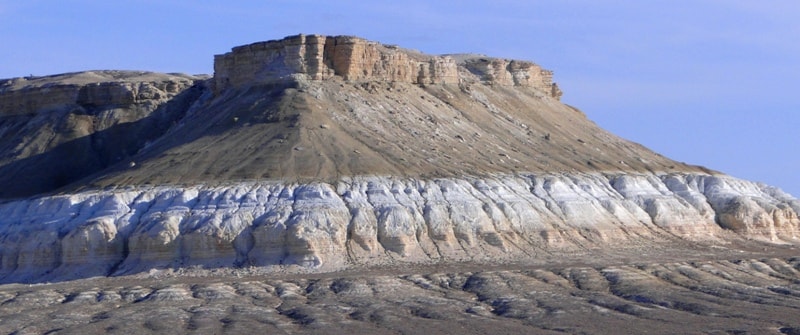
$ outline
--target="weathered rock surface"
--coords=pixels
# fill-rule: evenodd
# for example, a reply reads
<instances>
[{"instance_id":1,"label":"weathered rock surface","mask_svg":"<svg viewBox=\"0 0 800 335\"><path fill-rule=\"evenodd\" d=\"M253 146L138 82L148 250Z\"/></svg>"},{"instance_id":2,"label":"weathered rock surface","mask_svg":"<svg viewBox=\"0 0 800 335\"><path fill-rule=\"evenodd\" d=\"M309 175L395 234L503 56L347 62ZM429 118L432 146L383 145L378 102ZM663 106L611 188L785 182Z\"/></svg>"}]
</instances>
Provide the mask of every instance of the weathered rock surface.
<instances>
[{"instance_id":1,"label":"weathered rock surface","mask_svg":"<svg viewBox=\"0 0 800 335\"><path fill-rule=\"evenodd\" d=\"M474 176L492 173L583 171L698 172L708 171L673 161L603 131L575 109L560 103L548 72L531 63L470 55L430 56L357 38L302 35L240 47L216 58L214 79L207 81L197 77L121 71L100 71L2 81L0 122L0 198L16 198L59 190L69 192L79 188L149 184L190 184L250 180L321 181L335 184L341 176L384 175L424 178Z\"/></svg>"},{"instance_id":2,"label":"weathered rock surface","mask_svg":"<svg viewBox=\"0 0 800 335\"><path fill-rule=\"evenodd\" d=\"M426 264L505 264L598 249L608 254L634 245L641 250L655 244L718 246L751 239L777 245L798 243L800 203L779 190L674 161L600 129L575 108L562 104L551 73L529 62L470 55L431 56L354 37L302 35L239 47L215 58L215 78L118 71L103 71L0 81L0 282L32 282L142 273L155 269L258 268L262 273L313 272ZM226 294L176 285L146 298L155 301L182 301ZM575 275L581 288L604 290L607 285ZM515 310L515 303L498 300L495 310ZM90 292L73 299L92 300ZM485 305L470 313L486 314Z\"/></svg>"},{"instance_id":3,"label":"weathered rock surface","mask_svg":"<svg viewBox=\"0 0 800 335\"><path fill-rule=\"evenodd\" d=\"M800 225L800 202L777 190L730 177L694 174L632 174L618 175L582 174L536 175L523 174L476 178L422 180L385 177L351 177L337 183L287 184L276 182L248 182L225 186L150 187L125 190L96 191L10 202L0 205L0 215L5 222L0 228L0 280L8 281L138 273L153 268L254 266L284 268L296 266L314 272L340 270L353 266L387 265L392 263L507 262L534 257L543 252L577 250L615 245L671 241L675 236L695 242L722 243L733 237L780 243L796 243Z\"/></svg>"},{"instance_id":4,"label":"weathered rock surface","mask_svg":"<svg viewBox=\"0 0 800 335\"><path fill-rule=\"evenodd\" d=\"M139 104L159 105L171 99L193 85L200 78L179 74L163 74L148 72L126 71L90 71L42 77L29 77L0 80L0 115L28 115L51 112L55 109L62 109L66 106L74 108L123 108ZM132 113L119 113L130 117Z\"/></svg>"},{"instance_id":5,"label":"weathered rock surface","mask_svg":"<svg viewBox=\"0 0 800 335\"><path fill-rule=\"evenodd\" d=\"M369 81L409 83L422 85L433 84L458 84L466 74L460 74L456 58L460 59L463 68L482 81L496 85L519 86L535 88L558 98L562 94L552 82L552 73L531 62L499 59L482 56L430 56L413 51L349 36L296 35L281 40L262 42L233 48L231 52L216 56L214 81L217 93L227 89L239 89L250 85L302 79L313 80L327 80L337 76L349 81Z\"/></svg>"},{"instance_id":6,"label":"weathered rock surface","mask_svg":"<svg viewBox=\"0 0 800 335\"><path fill-rule=\"evenodd\" d=\"M202 90L197 85L201 78L189 76L127 71L94 71L43 77L18 78L0 81L0 186L0 198L32 195L61 187L116 163L124 161L164 133L191 105Z\"/></svg>"},{"instance_id":7,"label":"weathered rock surface","mask_svg":"<svg viewBox=\"0 0 800 335\"><path fill-rule=\"evenodd\" d=\"M607 334L620 332L658 334L794 334L800 331L797 313L800 309L800 258L765 257L739 259L625 264L527 266L503 271L477 268L454 271L437 269L415 273L340 273L314 277L215 276L203 277L155 271L146 277L89 279L85 281L37 285L0 285L0 332L11 334L92 334L96 333L233 334L252 333L301 334L396 334L401 333L454 334L522 333L529 334Z\"/></svg>"}]
</instances>

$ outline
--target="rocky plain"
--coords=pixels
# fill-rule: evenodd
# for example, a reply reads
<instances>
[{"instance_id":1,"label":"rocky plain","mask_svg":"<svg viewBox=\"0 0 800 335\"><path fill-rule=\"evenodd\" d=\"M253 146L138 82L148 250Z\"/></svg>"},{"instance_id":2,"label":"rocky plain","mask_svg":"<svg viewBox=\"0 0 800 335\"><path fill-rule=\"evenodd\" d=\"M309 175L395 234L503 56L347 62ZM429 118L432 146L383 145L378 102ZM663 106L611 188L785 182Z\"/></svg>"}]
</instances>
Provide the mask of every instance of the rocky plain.
<instances>
[{"instance_id":1,"label":"rocky plain","mask_svg":"<svg viewBox=\"0 0 800 335\"><path fill-rule=\"evenodd\" d=\"M0 80L0 332L18 334L121 333L355 333L553 333L607 334L611 333L800 334L800 257L798 247L800 201L774 187L738 179L717 171L672 160L601 129L576 108L562 103L553 73L532 62L470 54L432 55L349 36L300 35L237 47L214 58L214 76L106 70Z\"/></svg>"}]
</instances>

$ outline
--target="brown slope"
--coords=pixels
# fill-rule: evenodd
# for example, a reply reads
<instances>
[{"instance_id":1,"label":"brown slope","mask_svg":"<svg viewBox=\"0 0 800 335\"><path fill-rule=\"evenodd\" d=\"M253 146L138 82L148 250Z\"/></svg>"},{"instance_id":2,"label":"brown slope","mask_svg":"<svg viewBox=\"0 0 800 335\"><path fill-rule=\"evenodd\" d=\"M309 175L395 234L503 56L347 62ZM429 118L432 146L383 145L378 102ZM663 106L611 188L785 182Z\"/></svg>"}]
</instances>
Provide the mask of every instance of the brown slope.
<instances>
[{"instance_id":1,"label":"brown slope","mask_svg":"<svg viewBox=\"0 0 800 335\"><path fill-rule=\"evenodd\" d=\"M310 180L329 181L351 175L391 175L435 177L517 172L607 171L698 171L702 169L669 160L637 144L615 137L589 121L583 113L559 102L560 90L551 82L552 73L532 63L472 55L432 56L347 36L302 35L244 46L215 58L215 77L205 82L196 77L117 71L98 71L0 82L0 150L0 198L26 196L56 190L72 191L75 187L175 183L214 183L255 179Z\"/></svg>"},{"instance_id":2,"label":"brown slope","mask_svg":"<svg viewBox=\"0 0 800 335\"><path fill-rule=\"evenodd\" d=\"M134 158L136 166L119 170L97 181L98 187L106 185L217 182L246 179L279 179L291 181L334 180L342 176L363 175L392 175L438 177L464 175L481 175L499 172L610 171L697 171L701 169L667 159L637 144L623 140L599 128L579 111L531 89L515 87L494 87L476 83L457 85L433 85L425 87L406 83L348 82L335 78L324 81L301 82L289 87L282 85L261 85L220 96L192 115L142 154Z\"/></svg>"}]
</instances>

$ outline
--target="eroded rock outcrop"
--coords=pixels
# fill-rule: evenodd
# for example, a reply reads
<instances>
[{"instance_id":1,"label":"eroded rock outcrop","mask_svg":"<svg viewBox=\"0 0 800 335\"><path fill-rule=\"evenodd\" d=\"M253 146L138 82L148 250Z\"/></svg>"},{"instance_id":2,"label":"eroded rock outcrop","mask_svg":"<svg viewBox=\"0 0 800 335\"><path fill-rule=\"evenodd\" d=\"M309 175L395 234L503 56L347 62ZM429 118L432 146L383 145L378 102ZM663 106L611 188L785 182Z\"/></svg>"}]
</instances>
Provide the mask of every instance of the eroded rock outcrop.
<instances>
[{"instance_id":1,"label":"eroded rock outcrop","mask_svg":"<svg viewBox=\"0 0 800 335\"><path fill-rule=\"evenodd\" d=\"M120 71L90 71L43 77L29 77L9 79L0 81L0 116L17 115L31 115L41 112L50 112L57 109L72 108L120 108L136 104L158 105L171 99L193 85L200 78L184 75L167 75L148 72Z\"/></svg>"},{"instance_id":2,"label":"eroded rock outcrop","mask_svg":"<svg viewBox=\"0 0 800 335\"><path fill-rule=\"evenodd\" d=\"M477 262L496 263L535 259L543 255L658 243L726 244L733 240L750 239L772 243L798 243L800 202L776 189L732 178L707 169L674 161L600 129L580 111L559 102L560 90L552 81L552 73L530 62L471 55L432 56L347 36L302 35L243 46L215 58L215 78L117 71L97 71L41 78L20 78L0 82L0 207L0 282L52 280L137 273L157 268L257 267L263 271L325 271L399 264Z\"/></svg>"},{"instance_id":3,"label":"eroded rock outcrop","mask_svg":"<svg viewBox=\"0 0 800 335\"><path fill-rule=\"evenodd\" d=\"M123 161L160 136L189 109L205 90L202 77L127 71L92 71L44 77L17 78L0 82L0 186L0 198L26 196L53 190L106 167Z\"/></svg>"},{"instance_id":4,"label":"eroded rock outcrop","mask_svg":"<svg viewBox=\"0 0 800 335\"><path fill-rule=\"evenodd\" d=\"M463 59L462 65L470 72L478 76L480 80L493 85L531 87L547 93L551 96L557 99L561 97L562 93L556 84L552 82L553 71L546 70L531 62L516 60L510 60L478 56L474 56Z\"/></svg>"},{"instance_id":5,"label":"eroded rock outcrop","mask_svg":"<svg viewBox=\"0 0 800 335\"><path fill-rule=\"evenodd\" d=\"M231 52L215 57L214 76L217 93L230 88L241 88L247 85L295 80L299 78L309 80L325 80L337 76L349 81L373 81L410 83L423 85L430 84L458 84L466 74L459 74L459 67L466 69L469 74L484 82L499 85L532 87L558 98L562 94L552 82L552 73L531 62L500 59L481 56L461 57L461 62L450 56L430 56L413 51L349 36L296 35L281 40L262 42L233 48Z\"/></svg>"},{"instance_id":6,"label":"eroded rock outcrop","mask_svg":"<svg viewBox=\"0 0 800 335\"><path fill-rule=\"evenodd\" d=\"M215 56L215 83L217 92L230 88L240 88L247 85L285 81L301 78L311 80L324 80L339 76L346 80L358 80L393 81L422 84L443 83L458 83L455 60L448 57L434 57L411 53L395 47L390 47L358 38L347 36L330 37L317 35L299 35L280 40L263 42L233 48L232 52Z\"/></svg>"},{"instance_id":7,"label":"eroded rock outcrop","mask_svg":"<svg viewBox=\"0 0 800 335\"><path fill-rule=\"evenodd\" d=\"M732 232L743 238L780 243L795 243L800 227L800 202L777 190L730 177L694 174L631 174L621 175L581 174L519 175L478 178L420 180L385 177L353 177L334 184L239 183L229 186L154 187L115 191L87 192L0 204L4 224L0 228L0 280L29 280L33 278L137 273L153 268L196 266L211 267L250 266L273 267L299 266L309 271L330 271L354 265L472 261L508 261L528 258L542 251L565 251L619 244L636 244L680 238L723 244Z\"/></svg>"}]
</instances>

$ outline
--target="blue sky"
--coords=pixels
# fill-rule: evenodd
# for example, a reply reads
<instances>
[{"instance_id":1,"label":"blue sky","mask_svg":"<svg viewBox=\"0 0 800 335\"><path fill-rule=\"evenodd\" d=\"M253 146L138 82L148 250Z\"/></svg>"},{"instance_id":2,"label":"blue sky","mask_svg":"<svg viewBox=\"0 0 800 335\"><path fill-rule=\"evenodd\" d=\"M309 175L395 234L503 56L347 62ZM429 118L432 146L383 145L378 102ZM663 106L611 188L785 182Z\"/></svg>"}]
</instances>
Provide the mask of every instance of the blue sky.
<instances>
[{"instance_id":1,"label":"blue sky","mask_svg":"<svg viewBox=\"0 0 800 335\"><path fill-rule=\"evenodd\" d=\"M498 0L490 1L220 1L186 0L158 1L0 0L0 78L50 74L95 69L133 69L165 72L212 73L213 55L226 52L234 46L301 33L347 34L435 54L472 52L501 57L531 60L555 72L555 79L565 93L561 101L579 108L602 127L677 160L702 165L746 179L766 182L800 197L800 142L797 131L800 127L800 2L784 0L604 1L599 0L529 1Z\"/></svg>"}]
</instances>

